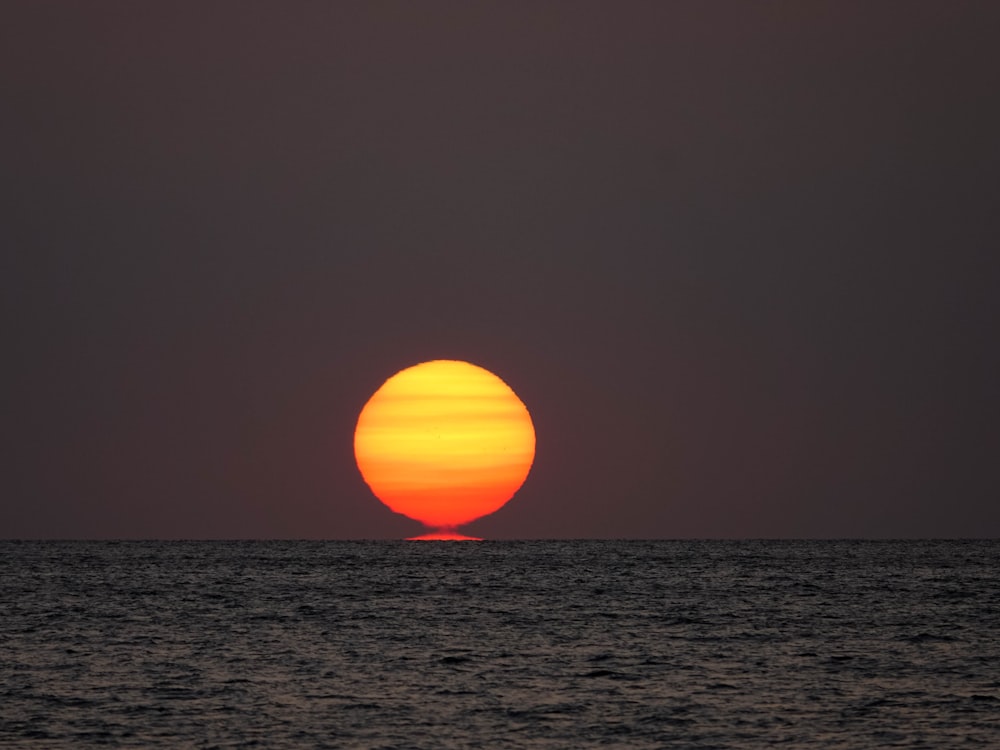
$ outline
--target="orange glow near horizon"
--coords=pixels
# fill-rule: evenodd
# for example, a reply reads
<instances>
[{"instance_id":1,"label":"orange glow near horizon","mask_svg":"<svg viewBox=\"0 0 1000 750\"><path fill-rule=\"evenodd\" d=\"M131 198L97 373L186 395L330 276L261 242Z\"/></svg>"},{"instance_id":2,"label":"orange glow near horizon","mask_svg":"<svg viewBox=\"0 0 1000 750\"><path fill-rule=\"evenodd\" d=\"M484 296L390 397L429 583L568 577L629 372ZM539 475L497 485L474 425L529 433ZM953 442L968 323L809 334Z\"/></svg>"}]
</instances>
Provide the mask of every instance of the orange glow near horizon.
<instances>
[{"instance_id":1,"label":"orange glow near horizon","mask_svg":"<svg viewBox=\"0 0 1000 750\"><path fill-rule=\"evenodd\" d=\"M535 434L529 412L514 392L497 375L464 361L436 360L407 368L387 380L368 401L359 416L354 439L356 462L371 491L389 508L438 530L443 537L459 538L453 529L502 507L524 483L535 456Z\"/></svg>"}]
</instances>

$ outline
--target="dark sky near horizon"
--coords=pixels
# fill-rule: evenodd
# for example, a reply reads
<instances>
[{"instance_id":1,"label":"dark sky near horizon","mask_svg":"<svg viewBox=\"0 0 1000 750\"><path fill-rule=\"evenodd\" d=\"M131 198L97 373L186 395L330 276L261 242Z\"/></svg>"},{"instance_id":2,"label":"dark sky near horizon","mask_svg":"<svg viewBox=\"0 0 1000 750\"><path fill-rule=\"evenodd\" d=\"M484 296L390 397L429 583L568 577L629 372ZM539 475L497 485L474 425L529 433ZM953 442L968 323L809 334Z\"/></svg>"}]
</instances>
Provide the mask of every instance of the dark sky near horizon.
<instances>
[{"instance_id":1,"label":"dark sky near horizon","mask_svg":"<svg viewBox=\"0 0 1000 750\"><path fill-rule=\"evenodd\" d=\"M468 360L495 371L517 391L532 413L538 436L536 464L524 488L504 509L467 529L491 538L606 537L821 537L1000 536L1000 300L1000 5L991 2L135 3L11 2L0 11L2 382L0 538L397 538L420 530L373 499L353 463L352 428L364 401L394 371L436 357Z\"/></svg>"}]
</instances>

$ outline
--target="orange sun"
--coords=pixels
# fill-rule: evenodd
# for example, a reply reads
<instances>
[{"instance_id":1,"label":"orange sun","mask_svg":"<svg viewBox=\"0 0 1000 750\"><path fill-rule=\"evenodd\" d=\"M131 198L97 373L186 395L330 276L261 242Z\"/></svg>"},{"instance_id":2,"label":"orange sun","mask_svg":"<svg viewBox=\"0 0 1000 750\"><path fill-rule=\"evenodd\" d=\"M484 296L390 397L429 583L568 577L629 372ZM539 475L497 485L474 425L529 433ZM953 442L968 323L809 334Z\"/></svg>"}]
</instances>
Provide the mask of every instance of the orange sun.
<instances>
[{"instance_id":1,"label":"orange sun","mask_svg":"<svg viewBox=\"0 0 1000 750\"><path fill-rule=\"evenodd\" d=\"M456 527L493 512L502 507L525 482L535 454L535 434L529 412L514 392L498 377L484 369L464 361L436 360L402 370L384 383L361 410L354 437L355 456L362 476L373 492L389 508L438 530L435 538L462 538L453 532Z\"/></svg>"}]
</instances>

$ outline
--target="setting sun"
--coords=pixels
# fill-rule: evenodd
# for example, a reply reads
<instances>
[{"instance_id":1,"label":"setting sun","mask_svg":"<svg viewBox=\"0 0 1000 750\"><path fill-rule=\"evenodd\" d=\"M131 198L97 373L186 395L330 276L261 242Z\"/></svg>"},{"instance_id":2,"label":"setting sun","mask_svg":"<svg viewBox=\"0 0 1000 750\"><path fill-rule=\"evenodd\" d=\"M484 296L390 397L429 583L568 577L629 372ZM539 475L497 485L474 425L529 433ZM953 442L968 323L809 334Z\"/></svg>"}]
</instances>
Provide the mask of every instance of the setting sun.
<instances>
[{"instance_id":1,"label":"setting sun","mask_svg":"<svg viewBox=\"0 0 1000 750\"><path fill-rule=\"evenodd\" d=\"M455 527L498 510L524 484L535 454L535 433L529 412L514 392L500 378L484 369L463 361L437 360L409 367L387 380L366 403L359 417L354 438L355 457L363 477L375 495L391 509L438 530L441 537L453 537Z\"/></svg>"}]
</instances>

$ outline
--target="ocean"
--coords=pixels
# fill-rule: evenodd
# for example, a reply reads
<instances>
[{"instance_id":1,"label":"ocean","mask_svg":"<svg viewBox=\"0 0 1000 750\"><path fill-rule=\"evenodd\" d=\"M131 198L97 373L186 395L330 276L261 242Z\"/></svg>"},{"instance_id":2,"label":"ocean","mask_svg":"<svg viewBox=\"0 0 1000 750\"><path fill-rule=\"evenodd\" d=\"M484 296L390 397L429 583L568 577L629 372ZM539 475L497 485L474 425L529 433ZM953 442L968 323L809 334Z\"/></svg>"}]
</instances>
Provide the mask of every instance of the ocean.
<instances>
[{"instance_id":1,"label":"ocean","mask_svg":"<svg viewBox=\"0 0 1000 750\"><path fill-rule=\"evenodd\" d=\"M763 748L1000 747L1000 541L634 541L418 542L24 542L0 542L0 747L397 748Z\"/></svg>"}]
</instances>

